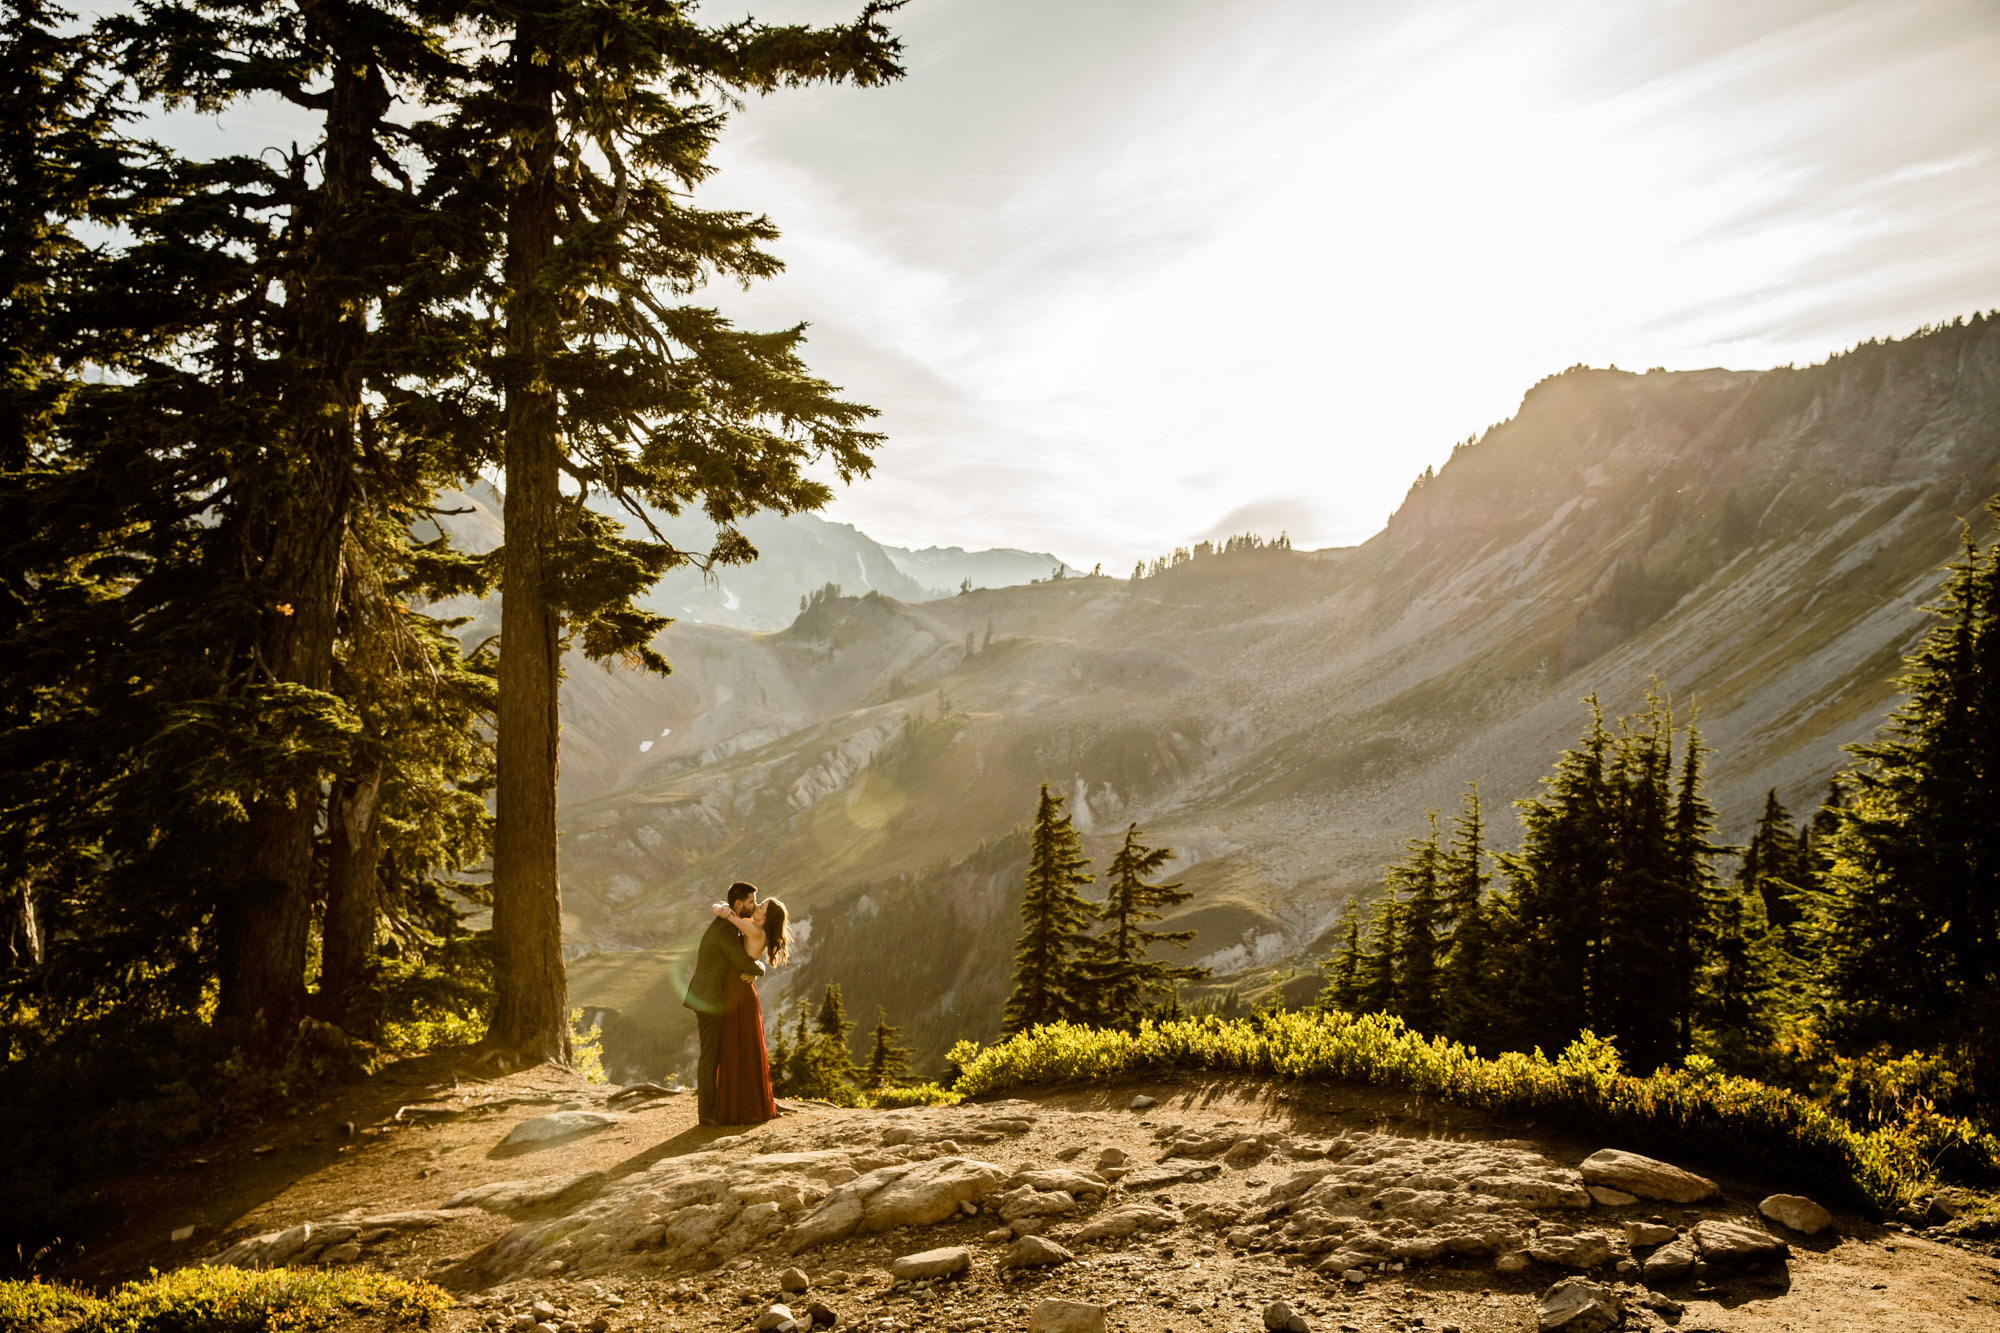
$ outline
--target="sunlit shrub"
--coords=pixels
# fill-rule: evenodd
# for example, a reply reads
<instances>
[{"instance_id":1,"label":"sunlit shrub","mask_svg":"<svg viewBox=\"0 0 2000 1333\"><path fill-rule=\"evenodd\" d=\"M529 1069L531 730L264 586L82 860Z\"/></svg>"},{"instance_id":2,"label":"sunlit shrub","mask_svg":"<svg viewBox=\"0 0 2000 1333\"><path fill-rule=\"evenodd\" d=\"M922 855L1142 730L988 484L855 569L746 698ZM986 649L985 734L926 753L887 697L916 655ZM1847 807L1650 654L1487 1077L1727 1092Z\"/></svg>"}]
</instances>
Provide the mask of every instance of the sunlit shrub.
<instances>
[{"instance_id":1,"label":"sunlit shrub","mask_svg":"<svg viewBox=\"0 0 2000 1333\"><path fill-rule=\"evenodd\" d=\"M955 1105L961 1100L961 1095L936 1083L926 1083L915 1085L889 1086L863 1093L869 1105L886 1109L932 1105Z\"/></svg>"},{"instance_id":2,"label":"sunlit shrub","mask_svg":"<svg viewBox=\"0 0 2000 1333\"><path fill-rule=\"evenodd\" d=\"M28 1281L0 1282L0 1333L280 1333L307 1333L336 1326L365 1311L394 1324L425 1324L453 1303L448 1295L433 1284L359 1270L276 1269L257 1271L225 1267L189 1267L125 1284L102 1299L74 1289Z\"/></svg>"},{"instance_id":3,"label":"sunlit shrub","mask_svg":"<svg viewBox=\"0 0 2000 1333\"><path fill-rule=\"evenodd\" d=\"M1884 1209L1924 1191L1944 1172L1952 1178L1984 1181L2000 1169L2000 1144L1963 1121L1932 1115L1866 1133L1797 1093L1719 1073L1712 1064L1639 1076L1623 1072L1613 1045L1587 1033L1553 1061L1538 1050L1485 1059L1458 1043L1411 1032L1395 1017L1334 1012L1264 1012L1248 1020L1201 1018L1142 1024L1135 1034L1059 1023L1036 1028L984 1049L963 1041L947 1057L961 1071L954 1089L968 1097L1025 1085L1105 1081L1186 1070L1270 1075L1290 1079L1337 1079L1397 1088L1502 1114L1555 1113L1573 1124L1616 1133L1627 1147L1703 1152L1832 1191L1865 1210Z\"/></svg>"}]
</instances>

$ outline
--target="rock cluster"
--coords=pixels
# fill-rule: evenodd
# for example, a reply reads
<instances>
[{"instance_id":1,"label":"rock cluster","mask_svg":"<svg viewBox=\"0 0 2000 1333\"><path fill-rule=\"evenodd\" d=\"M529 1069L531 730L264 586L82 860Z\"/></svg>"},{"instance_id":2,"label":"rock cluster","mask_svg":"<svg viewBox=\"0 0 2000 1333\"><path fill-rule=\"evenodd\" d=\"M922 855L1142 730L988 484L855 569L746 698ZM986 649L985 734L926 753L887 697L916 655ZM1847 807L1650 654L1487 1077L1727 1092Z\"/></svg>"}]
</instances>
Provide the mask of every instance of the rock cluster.
<instances>
[{"instance_id":1,"label":"rock cluster","mask_svg":"<svg viewBox=\"0 0 2000 1333\"><path fill-rule=\"evenodd\" d=\"M208 1261L210 1265L246 1268L264 1268L310 1264L335 1265L357 1262L364 1247L400 1232L426 1229L470 1215L464 1210L446 1209L391 1213L372 1216L352 1214L318 1222L308 1222L240 1240Z\"/></svg>"}]
</instances>

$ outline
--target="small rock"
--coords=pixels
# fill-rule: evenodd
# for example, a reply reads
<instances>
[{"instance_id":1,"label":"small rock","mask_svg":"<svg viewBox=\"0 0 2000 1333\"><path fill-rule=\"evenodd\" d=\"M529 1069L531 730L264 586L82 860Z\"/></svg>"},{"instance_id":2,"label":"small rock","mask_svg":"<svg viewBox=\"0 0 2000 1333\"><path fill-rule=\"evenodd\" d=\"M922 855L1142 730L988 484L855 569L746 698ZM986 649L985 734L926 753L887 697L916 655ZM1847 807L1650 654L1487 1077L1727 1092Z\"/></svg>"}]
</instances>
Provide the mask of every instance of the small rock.
<instances>
[{"instance_id":1,"label":"small rock","mask_svg":"<svg viewBox=\"0 0 2000 1333\"><path fill-rule=\"evenodd\" d=\"M1566 1333L1608 1333L1623 1321L1622 1300L1615 1291L1580 1278L1570 1278L1556 1284L1543 1295L1537 1307L1538 1327L1542 1330L1562 1329Z\"/></svg>"},{"instance_id":2,"label":"small rock","mask_svg":"<svg viewBox=\"0 0 2000 1333\"><path fill-rule=\"evenodd\" d=\"M1499 1254L1495 1260L1495 1270L1504 1274L1513 1274L1526 1271L1533 1261L1527 1250L1516 1250Z\"/></svg>"},{"instance_id":3,"label":"small rock","mask_svg":"<svg viewBox=\"0 0 2000 1333\"><path fill-rule=\"evenodd\" d=\"M1065 1247L1047 1238L1035 1235L1026 1235L1017 1240L1003 1253L998 1262L1000 1269L1019 1269L1051 1266L1071 1261L1076 1256Z\"/></svg>"},{"instance_id":4,"label":"small rock","mask_svg":"<svg viewBox=\"0 0 2000 1333\"><path fill-rule=\"evenodd\" d=\"M1101 1151L1097 1160L1097 1165L1100 1171L1108 1167L1119 1167L1125 1165L1128 1160L1128 1155L1123 1149L1115 1147L1107 1147Z\"/></svg>"},{"instance_id":5,"label":"small rock","mask_svg":"<svg viewBox=\"0 0 2000 1333\"><path fill-rule=\"evenodd\" d=\"M1342 1281L1356 1285L1366 1284L1369 1275L1365 1270L1358 1268L1349 1268L1342 1273Z\"/></svg>"},{"instance_id":6,"label":"small rock","mask_svg":"<svg viewBox=\"0 0 2000 1333\"><path fill-rule=\"evenodd\" d=\"M991 1243L1004 1243L1014 1238L1014 1232L1011 1227L1000 1227L987 1231L984 1238Z\"/></svg>"},{"instance_id":7,"label":"small rock","mask_svg":"<svg viewBox=\"0 0 2000 1333\"><path fill-rule=\"evenodd\" d=\"M318 1258L319 1263L329 1265L350 1264L359 1260L363 1248L358 1244L350 1241L322 1251Z\"/></svg>"},{"instance_id":8,"label":"small rock","mask_svg":"<svg viewBox=\"0 0 2000 1333\"><path fill-rule=\"evenodd\" d=\"M1137 1111L1148 1109L1157 1105L1157 1099L1142 1094L1134 1097L1130 1104L1130 1109Z\"/></svg>"},{"instance_id":9,"label":"small rock","mask_svg":"<svg viewBox=\"0 0 2000 1333\"><path fill-rule=\"evenodd\" d=\"M558 1333L557 1325L552 1322L545 1321L536 1324L532 1326L532 1333Z\"/></svg>"},{"instance_id":10,"label":"small rock","mask_svg":"<svg viewBox=\"0 0 2000 1333\"><path fill-rule=\"evenodd\" d=\"M622 1122L626 1117L616 1113L579 1111L563 1111L526 1120L516 1125L502 1141L502 1146L545 1142L594 1131Z\"/></svg>"},{"instance_id":11,"label":"small rock","mask_svg":"<svg viewBox=\"0 0 2000 1333\"><path fill-rule=\"evenodd\" d=\"M553 1322L558 1312L553 1304L545 1300L536 1300L530 1307L530 1312L540 1321Z\"/></svg>"},{"instance_id":12,"label":"small rock","mask_svg":"<svg viewBox=\"0 0 2000 1333\"><path fill-rule=\"evenodd\" d=\"M607 1333L610 1328L610 1320L605 1316L600 1314L592 1319L588 1327L591 1333Z\"/></svg>"},{"instance_id":13,"label":"small rock","mask_svg":"<svg viewBox=\"0 0 2000 1333\"><path fill-rule=\"evenodd\" d=\"M832 1328L838 1325L840 1317L837 1311L822 1302L816 1301L807 1307L806 1312L810 1328Z\"/></svg>"},{"instance_id":14,"label":"small rock","mask_svg":"<svg viewBox=\"0 0 2000 1333\"><path fill-rule=\"evenodd\" d=\"M1719 1197L1720 1189L1714 1182L1666 1163L1637 1154L1607 1148L1593 1154L1582 1162L1581 1173L1584 1184L1605 1186L1642 1198L1689 1204Z\"/></svg>"},{"instance_id":15,"label":"small rock","mask_svg":"<svg viewBox=\"0 0 2000 1333\"><path fill-rule=\"evenodd\" d=\"M1611 1247L1608 1239L1600 1232L1587 1231L1566 1236L1550 1235L1541 1237L1528 1247L1528 1254L1538 1262L1555 1266L1590 1268L1603 1264L1611 1257Z\"/></svg>"},{"instance_id":16,"label":"small rock","mask_svg":"<svg viewBox=\"0 0 2000 1333\"><path fill-rule=\"evenodd\" d=\"M1638 1202L1638 1196L1607 1186L1593 1185L1586 1188L1596 1204L1609 1207L1618 1207L1627 1206Z\"/></svg>"},{"instance_id":17,"label":"small rock","mask_svg":"<svg viewBox=\"0 0 2000 1333\"><path fill-rule=\"evenodd\" d=\"M1264 1327L1270 1333L1309 1333L1309 1325L1302 1315L1298 1314L1289 1303L1282 1299L1270 1303L1263 1312Z\"/></svg>"},{"instance_id":18,"label":"small rock","mask_svg":"<svg viewBox=\"0 0 2000 1333\"><path fill-rule=\"evenodd\" d=\"M908 1281L949 1276L966 1270L970 1265L970 1253L963 1245L935 1249L897 1258L891 1264L891 1273L899 1280Z\"/></svg>"},{"instance_id":19,"label":"small rock","mask_svg":"<svg viewBox=\"0 0 2000 1333\"><path fill-rule=\"evenodd\" d=\"M1759 1212L1766 1218L1805 1235L1815 1235L1829 1227L1833 1220L1831 1213L1811 1199L1796 1195L1776 1194L1764 1199L1759 1205Z\"/></svg>"},{"instance_id":20,"label":"small rock","mask_svg":"<svg viewBox=\"0 0 2000 1333\"><path fill-rule=\"evenodd\" d=\"M1627 1221L1624 1225L1624 1231L1628 1245L1634 1247L1647 1247L1664 1244L1673 1240L1678 1233L1674 1227L1659 1223L1635 1221Z\"/></svg>"},{"instance_id":21,"label":"small rock","mask_svg":"<svg viewBox=\"0 0 2000 1333\"><path fill-rule=\"evenodd\" d=\"M178 1243L190 1239L194 1233L194 1226L188 1225L173 1230L171 1234L171 1242Z\"/></svg>"},{"instance_id":22,"label":"small rock","mask_svg":"<svg viewBox=\"0 0 2000 1333\"><path fill-rule=\"evenodd\" d=\"M796 1328L796 1318L789 1306L781 1303L770 1305L756 1320L754 1327L760 1333L783 1333Z\"/></svg>"},{"instance_id":23,"label":"small rock","mask_svg":"<svg viewBox=\"0 0 2000 1333\"><path fill-rule=\"evenodd\" d=\"M778 1276L779 1285L783 1291L794 1293L806 1291L811 1285L810 1279L803 1269L794 1266L784 1269Z\"/></svg>"},{"instance_id":24,"label":"small rock","mask_svg":"<svg viewBox=\"0 0 2000 1333\"><path fill-rule=\"evenodd\" d=\"M1047 1297L1036 1306L1029 1323L1029 1333L1106 1333L1108 1307L1098 1304Z\"/></svg>"},{"instance_id":25,"label":"small rock","mask_svg":"<svg viewBox=\"0 0 2000 1333\"><path fill-rule=\"evenodd\" d=\"M1692 1243L1683 1237L1662 1245L1646 1258L1642 1266L1643 1277L1649 1282L1674 1280L1687 1276L1693 1268L1695 1255Z\"/></svg>"},{"instance_id":26,"label":"small rock","mask_svg":"<svg viewBox=\"0 0 2000 1333\"><path fill-rule=\"evenodd\" d=\"M1701 1258L1712 1263L1739 1264L1755 1263L1785 1255L1788 1251L1788 1245L1759 1228L1712 1219L1702 1219L1692 1230L1694 1245Z\"/></svg>"}]
</instances>

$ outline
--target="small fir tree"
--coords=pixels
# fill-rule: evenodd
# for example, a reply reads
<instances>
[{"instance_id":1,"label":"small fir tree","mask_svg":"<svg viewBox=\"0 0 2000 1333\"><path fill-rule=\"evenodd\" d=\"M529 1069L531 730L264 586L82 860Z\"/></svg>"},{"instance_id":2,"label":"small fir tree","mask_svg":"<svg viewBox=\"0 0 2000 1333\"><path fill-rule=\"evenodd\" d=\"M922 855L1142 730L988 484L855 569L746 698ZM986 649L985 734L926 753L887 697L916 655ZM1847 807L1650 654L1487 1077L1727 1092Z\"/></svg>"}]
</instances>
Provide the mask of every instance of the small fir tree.
<instances>
[{"instance_id":1,"label":"small fir tree","mask_svg":"<svg viewBox=\"0 0 2000 1333\"><path fill-rule=\"evenodd\" d=\"M871 1051L862 1073L862 1086L872 1092L907 1082L910 1073L909 1050L896 1042L902 1029L887 1024L884 1007L878 1005L877 1020L872 1032Z\"/></svg>"},{"instance_id":2,"label":"small fir tree","mask_svg":"<svg viewBox=\"0 0 2000 1333\"><path fill-rule=\"evenodd\" d=\"M1210 969L1194 966L1173 966L1149 957L1152 946L1165 943L1183 948L1196 937L1193 930L1164 932L1146 929L1144 923L1161 918L1156 908L1176 906L1193 896L1179 883L1149 883L1175 855L1170 847L1149 848L1140 841L1141 831L1135 823L1129 826L1120 850L1108 868L1108 895L1096 914L1105 931L1089 943L1079 964L1088 1000L1081 1016L1102 1025L1134 1030L1164 996L1176 993L1177 982L1208 977Z\"/></svg>"}]
</instances>

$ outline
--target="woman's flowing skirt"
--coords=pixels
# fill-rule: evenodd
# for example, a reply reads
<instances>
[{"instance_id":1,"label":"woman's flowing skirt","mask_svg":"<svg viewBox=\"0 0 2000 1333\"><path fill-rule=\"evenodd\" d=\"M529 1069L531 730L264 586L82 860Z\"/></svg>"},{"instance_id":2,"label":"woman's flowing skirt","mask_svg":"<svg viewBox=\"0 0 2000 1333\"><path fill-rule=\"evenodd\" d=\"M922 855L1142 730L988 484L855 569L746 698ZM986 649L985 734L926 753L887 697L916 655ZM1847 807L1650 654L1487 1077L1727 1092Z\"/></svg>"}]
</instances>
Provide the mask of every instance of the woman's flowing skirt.
<instances>
[{"instance_id":1,"label":"woman's flowing skirt","mask_svg":"<svg viewBox=\"0 0 2000 1333\"><path fill-rule=\"evenodd\" d=\"M768 1053L763 1032L761 1006L756 988L738 972L731 975L723 1016L718 1073L716 1115L723 1124L758 1124L778 1115L770 1080Z\"/></svg>"}]
</instances>

